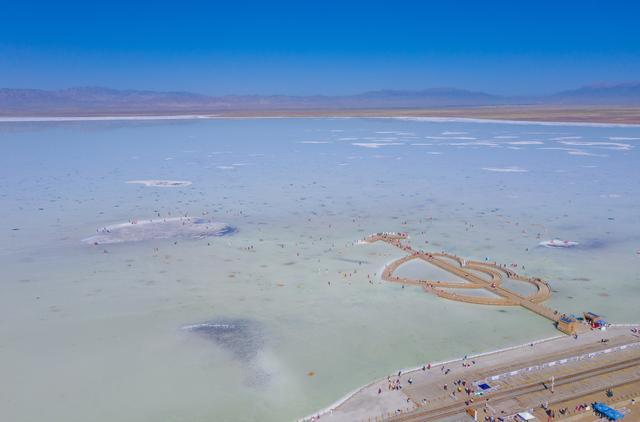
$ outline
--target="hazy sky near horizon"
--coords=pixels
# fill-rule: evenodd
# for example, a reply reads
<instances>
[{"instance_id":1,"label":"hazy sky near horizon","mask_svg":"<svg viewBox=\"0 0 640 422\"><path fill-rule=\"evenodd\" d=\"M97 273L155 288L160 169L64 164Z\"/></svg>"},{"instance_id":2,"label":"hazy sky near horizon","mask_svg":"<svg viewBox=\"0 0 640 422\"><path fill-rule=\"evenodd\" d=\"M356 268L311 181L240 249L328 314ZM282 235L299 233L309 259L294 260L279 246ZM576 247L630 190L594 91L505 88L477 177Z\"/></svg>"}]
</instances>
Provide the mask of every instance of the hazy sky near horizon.
<instances>
[{"instance_id":1,"label":"hazy sky near horizon","mask_svg":"<svg viewBox=\"0 0 640 422\"><path fill-rule=\"evenodd\" d=\"M502 94L542 94L596 82L620 82L640 79L640 2L635 0L617 1L441 1L325 1L213 2L185 0L178 3L139 1L135 2L111 1L96 5L83 1L5 2L0 13L0 87L57 89L75 86L95 85L119 88L192 91L209 94L346 94L378 89L416 89L451 86Z\"/></svg>"}]
</instances>

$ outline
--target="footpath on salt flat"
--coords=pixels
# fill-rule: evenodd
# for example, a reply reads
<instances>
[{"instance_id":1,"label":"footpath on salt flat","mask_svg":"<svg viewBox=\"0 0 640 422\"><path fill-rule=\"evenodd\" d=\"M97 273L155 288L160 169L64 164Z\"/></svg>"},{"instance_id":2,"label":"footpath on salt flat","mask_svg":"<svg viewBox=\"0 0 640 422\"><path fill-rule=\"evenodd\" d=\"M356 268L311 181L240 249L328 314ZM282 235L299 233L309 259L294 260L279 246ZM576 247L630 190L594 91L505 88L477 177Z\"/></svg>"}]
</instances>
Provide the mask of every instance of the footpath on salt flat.
<instances>
[{"instance_id":1,"label":"footpath on salt flat","mask_svg":"<svg viewBox=\"0 0 640 422\"><path fill-rule=\"evenodd\" d=\"M611 327L606 331L594 330L579 335L577 339L565 335L500 351L462 358L442 364L432 364L430 369L419 368L373 382L321 417L331 421L363 421L398 417L417 410L435 410L459 403L463 414L465 406L464 402L472 396L476 405L492 395L490 391L483 397L468 395L463 391L459 392L453 381L465 380L467 386L474 386L478 381L487 380L493 387L500 386L504 390L521 382L527 382L549 380L554 373L558 376L567 371L598 367L617 359L640 357L640 337L630 331L630 327ZM552 365L529 371L527 369L545 364L556 362ZM397 382L403 387L395 391L388 388ZM503 375L501 380L491 382L491 377ZM456 398L450 395L456 390ZM613 351L604 354L609 348ZM444 390L445 383L449 388Z\"/></svg>"}]
</instances>

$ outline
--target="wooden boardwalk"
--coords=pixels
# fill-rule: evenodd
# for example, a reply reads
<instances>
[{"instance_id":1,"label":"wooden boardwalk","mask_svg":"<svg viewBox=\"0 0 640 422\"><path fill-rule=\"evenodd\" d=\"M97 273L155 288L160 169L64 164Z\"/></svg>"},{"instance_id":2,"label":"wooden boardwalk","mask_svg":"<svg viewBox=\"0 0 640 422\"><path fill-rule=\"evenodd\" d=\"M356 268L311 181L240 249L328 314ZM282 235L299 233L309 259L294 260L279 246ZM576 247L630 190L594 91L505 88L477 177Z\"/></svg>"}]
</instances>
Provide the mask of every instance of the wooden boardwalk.
<instances>
[{"instance_id":1,"label":"wooden boardwalk","mask_svg":"<svg viewBox=\"0 0 640 422\"><path fill-rule=\"evenodd\" d=\"M551 290L548 284L538 278L524 277L505 267L494 263L466 260L454 255L442 252L438 253L433 253L414 250L411 246L403 243L407 238L407 234L395 233L379 233L367 237L365 241L371 243L382 241L404 250L408 255L397 260L385 267L381 277L386 281L408 285L422 286L426 291L446 299L477 304L503 306L521 306L554 322L558 322L562 314L541 304L551 296ZM401 265L418 258L459 278L460 282L414 279L393 275ZM502 282L506 278L512 280L531 284L537 289L533 295L524 296L502 286ZM483 289L491 293L491 297L484 297L454 293L453 289L459 290L472 289Z\"/></svg>"}]
</instances>

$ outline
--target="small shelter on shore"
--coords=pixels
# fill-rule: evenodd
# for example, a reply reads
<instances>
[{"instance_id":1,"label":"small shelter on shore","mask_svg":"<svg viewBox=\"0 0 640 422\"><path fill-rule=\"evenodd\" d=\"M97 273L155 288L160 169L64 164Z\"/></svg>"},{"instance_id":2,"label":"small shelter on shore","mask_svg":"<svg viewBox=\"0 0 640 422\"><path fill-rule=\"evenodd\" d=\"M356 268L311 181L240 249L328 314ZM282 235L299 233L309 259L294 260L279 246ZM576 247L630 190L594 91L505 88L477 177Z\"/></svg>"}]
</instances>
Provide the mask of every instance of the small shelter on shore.
<instances>
[{"instance_id":1,"label":"small shelter on shore","mask_svg":"<svg viewBox=\"0 0 640 422\"><path fill-rule=\"evenodd\" d=\"M589 323L590 324L592 328L600 328L604 327L608 324L607 323L603 318L598 315L591 312L585 312L583 313L585 321Z\"/></svg>"},{"instance_id":2,"label":"small shelter on shore","mask_svg":"<svg viewBox=\"0 0 640 422\"><path fill-rule=\"evenodd\" d=\"M562 315L557 323L557 328L564 333L569 335L573 335L577 333L578 327L578 322L576 318L566 315Z\"/></svg>"},{"instance_id":3,"label":"small shelter on shore","mask_svg":"<svg viewBox=\"0 0 640 422\"><path fill-rule=\"evenodd\" d=\"M536 420L536 419L531 413L527 411L523 411L516 414L514 420L521 422L527 422Z\"/></svg>"},{"instance_id":4,"label":"small shelter on shore","mask_svg":"<svg viewBox=\"0 0 640 422\"><path fill-rule=\"evenodd\" d=\"M616 421L624 419L624 414L602 403L597 402L593 404L593 408L596 413L601 417L603 417L611 421Z\"/></svg>"}]
</instances>

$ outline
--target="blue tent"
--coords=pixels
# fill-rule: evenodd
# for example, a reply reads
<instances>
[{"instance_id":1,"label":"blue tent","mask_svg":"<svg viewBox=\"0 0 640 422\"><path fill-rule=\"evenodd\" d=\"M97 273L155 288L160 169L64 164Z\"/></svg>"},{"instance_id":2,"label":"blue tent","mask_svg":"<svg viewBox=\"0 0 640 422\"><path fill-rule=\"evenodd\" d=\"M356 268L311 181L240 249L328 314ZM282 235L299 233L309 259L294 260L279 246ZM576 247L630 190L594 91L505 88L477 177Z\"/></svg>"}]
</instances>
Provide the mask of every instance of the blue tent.
<instances>
[{"instance_id":1,"label":"blue tent","mask_svg":"<svg viewBox=\"0 0 640 422\"><path fill-rule=\"evenodd\" d=\"M602 403L594 403L593 406L594 411L600 415L605 417L610 420L615 421L621 420L624 418L624 414Z\"/></svg>"}]
</instances>

